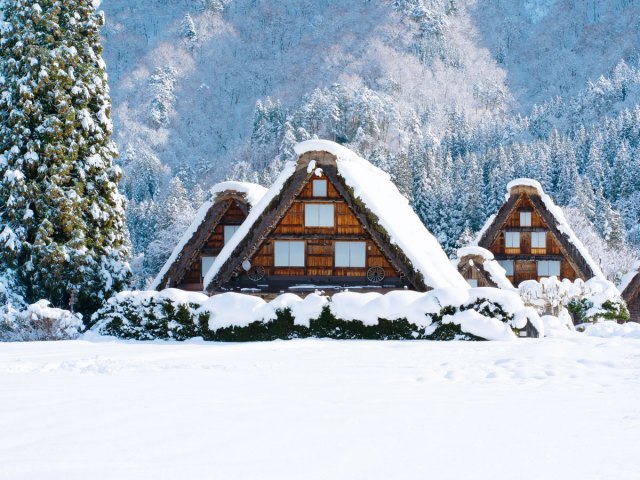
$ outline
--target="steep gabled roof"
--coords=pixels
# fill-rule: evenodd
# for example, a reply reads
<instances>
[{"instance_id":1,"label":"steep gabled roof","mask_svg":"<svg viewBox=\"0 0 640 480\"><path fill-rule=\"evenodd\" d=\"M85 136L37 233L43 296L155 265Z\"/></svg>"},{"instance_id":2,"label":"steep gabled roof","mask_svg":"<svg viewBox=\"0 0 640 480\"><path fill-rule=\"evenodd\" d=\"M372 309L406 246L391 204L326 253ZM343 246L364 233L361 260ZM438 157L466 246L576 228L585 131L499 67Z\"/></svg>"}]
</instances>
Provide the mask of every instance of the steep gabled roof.
<instances>
[{"instance_id":1,"label":"steep gabled roof","mask_svg":"<svg viewBox=\"0 0 640 480\"><path fill-rule=\"evenodd\" d=\"M631 271L624 276L621 281L620 285L618 287L625 301L630 302L633 297L640 294L640 262L638 262Z\"/></svg>"},{"instance_id":2,"label":"steep gabled roof","mask_svg":"<svg viewBox=\"0 0 640 480\"><path fill-rule=\"evenodd\" d=\"M561 208L557 206L549 196L545 194L540 183L534 180L521 178L511 181L507 186L508 193L505 202L496 214L489 218L479 233L476 244L482 247L489 248L500 232L505 222L517 206L521 194L526 194L552 233L558 241L561 251L578 274L586 279L596 276L604 277L603 273L586 248L577 237L567 221Z\"/></svg>"},{"instance_id":3,"label":"steep gabled roof","mask_svg":"<svg viewBox=\"0 0 640 480\"><path fill-rule=\"evenodd\" d=\"M235 201L242 208L247 205L251 207L257 204L268 189L259 185L245 182L226 181L217 184L209 191L209 197L198 210L189 228L187 229L152 283L150 289L162 288L170 277L174 279L182 276L191 264L191 255L185 255L189 252L199 251L208 239L208 235L219 222L229 207Z\"/></svg>"},{"instance_id":4,"label":"steep gabled roof","mask_svg":"<svg viewBox=\"0 0 640 480\"><path fill-rule=\"evenodd\" d=\"M268 235L282 218L316 169L320 168L333 184L374 241L394 267L418 290L453 287L470 288L450 262L440 245L418 218L405 197L401 195L388 174L377 168L348 149L333 142L322 140L310 140L296 145L295 151L299 158L298 163L291 161L286 163L283 171L259 203L254 207L245 221L223 249L203 279L207 290L214 290L227 282L243 268L243 263L254 255Z\"/></svg>"},{"instance_id":5,"label":"steep gabled roof","mask_svg":"<svg viewBox=\"0 0 640 480\"><path fill-rule=\"evenodd\" d=\"M478 273L484 277L488 282L498 288L506 290L517 290L509 280L504 269L495 259L493 254L484 248L477 246L468 246L457 249L457 257L455 261L456 268L460 269L463 263L473 262L473 266L477 268Z\"/></svg>"}]
</instances>

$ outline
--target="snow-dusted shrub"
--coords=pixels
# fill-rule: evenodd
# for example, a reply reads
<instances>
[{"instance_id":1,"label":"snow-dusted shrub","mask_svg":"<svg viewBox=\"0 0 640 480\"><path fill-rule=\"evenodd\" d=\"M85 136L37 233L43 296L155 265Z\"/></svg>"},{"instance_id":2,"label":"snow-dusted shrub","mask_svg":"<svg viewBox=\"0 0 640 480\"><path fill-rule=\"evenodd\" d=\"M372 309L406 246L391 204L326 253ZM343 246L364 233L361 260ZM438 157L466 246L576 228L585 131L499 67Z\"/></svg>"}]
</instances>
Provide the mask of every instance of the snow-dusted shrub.
<instances>
[{"instance_id":1,"label":"snow-dusted shrub","mask_svg":"<svg viewBox=\"0 0 640 480\"><path fill-rule=\"evenodd\" d=\"M94 329L102 334L135 339L183 339L199 336L212 341L259 341L310 337L344 339L423 339L510 340L532 323L542 335L542 325L536 313L524 307L517 294L505 295L495 289L473 289L468 291L446 290L423 293L407 291L392 292L385 295L374 293L365 294L346 292L337 294L330 298L314 293L303 299L293 294L284 294L269 302L253 296L234 293L226 293L211 297L169 289L162 292L124 292L110 299L107 305L93 315Z\"/></svg>"},{"instance_id":2,"label":"snow-dusted shrub","mask_svg":"<svg viewBox=\"0 0 640 480\"><path fill-rule=\"evenodd\" d=\"M122 338L145 340L160 339L171 339L182 340L195 337L202 336L202 330L201 323L208 319L207 314L197 314L200 297L194 302L190 300L168 295L162 295L157 292L122 292L111 298L106 305L92 316L92 323L101 334L116 336Z\"/></svg>"},{"instance_id":3,"label":"snow-dusted shrub","mask_svg":"<svg viewBox=\"0 0 640 480\"><path fill-rule=\"evenodd\" d=\"M34 304L27 306L25 310L19 311L10 305L5 305L0 312L0 341L27 341L50 340L62 340L76 338L83 328L82 315L65 310L51 307L48 301L40 300Z\"/></svg>"},{"instance_id":4,"label":"snow-dusted shrub","mask_svg":"<svg viewBox=\"0 0 640 480\"><path fill-rule=\"evenodd\" d=\"M539 281L531 280L522 282L519 287L520 294L525 304L533 306L541 313L549 313L558 317L565 308L575 315L577 323L598 321L603 319L621 321L628 321L629 313L620 293L613 283L603 278L595 277L585 282L578 278L573 282L567 279L559 280L554 276Z\"/></svg>"}]
</instances>

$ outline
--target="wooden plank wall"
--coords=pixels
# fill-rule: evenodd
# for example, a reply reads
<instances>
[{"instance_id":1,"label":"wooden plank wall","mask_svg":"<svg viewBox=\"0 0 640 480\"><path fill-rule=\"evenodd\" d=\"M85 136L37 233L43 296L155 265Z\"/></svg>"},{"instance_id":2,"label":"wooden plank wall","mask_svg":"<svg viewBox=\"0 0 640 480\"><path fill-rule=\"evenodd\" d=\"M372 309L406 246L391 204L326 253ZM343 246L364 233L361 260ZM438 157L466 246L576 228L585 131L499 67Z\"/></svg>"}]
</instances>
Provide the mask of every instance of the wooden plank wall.
<instances>
[{"instance_id":1,"label":"wooden plank wall","mask_svg":"<svg viewBox=\"0 0 640 480\"><path fill-rule=\"evenodd\" d=\"M240 225L246 217L245 213L235 200L224 214L221 220L214 228L200 253L193 262L185 274L180 282L176 287L187 290L194 290L199 291L203 289L202 280L202 271L201 256L218 256L224 245L224 225Z\"/></svg>"},{"instance_id":2,"label":"wooden plank wall","mask_svg":"<svg viewBox=\"0 0 640 480\"><path fill-rule=\"evenodd\" d=\"M364 229L357 218L326 176L318 176L314 175L303 189L292 205L252 259L251 265L264 267L266 276L332 276L365 277L368 268L376 266L384 268L386 277L398 277L397 273ZM334 241L366 241L366 268L334 268ZM274 267L274 244L275 240L302 240L306 241L305 256L305 267ZM334 227L306 227L304 215L305 203L334 204ZM327 180L327 197L313 197L313 180Z\"/></svg>"},{"instance_id":3,"label":"wooden plank wall","mask_svg":"<svg viewBox=\"0 0 640 480\"><path fill-rule=\"evenodd\" d=\"M508 259L514 259L514 276L509 278L516 286L524 280L539 280L545 277L538 277L536 260L561 260L561 266L560 277L572 280L577 279L578 275L567 259L563 255L559 243L534 205L526 195L521 195L514 209L504 223L499 233L489 249L499 260ZM546 253L531 254L531 232L546 230ZM505 242L505 231L520 231L520 253L507 253ZM525 227L520 227L520 210L530 210L532 213L531 226Z\"/></svg>"}]
</instances>

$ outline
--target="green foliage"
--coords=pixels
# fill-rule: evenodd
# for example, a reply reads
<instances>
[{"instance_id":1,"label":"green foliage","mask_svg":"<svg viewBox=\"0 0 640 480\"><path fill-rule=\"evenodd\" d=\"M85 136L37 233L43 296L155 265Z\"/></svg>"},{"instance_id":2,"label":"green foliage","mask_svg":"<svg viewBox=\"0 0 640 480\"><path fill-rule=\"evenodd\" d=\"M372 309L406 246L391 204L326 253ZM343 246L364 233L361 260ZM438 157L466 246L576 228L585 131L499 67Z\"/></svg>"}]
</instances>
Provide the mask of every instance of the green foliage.
<instances>
[{"instance_id":1,"label":"green foliage","mask_svg":"<svg viewBox=\"0 0 640 480\"><path fill-rule=\"evenodd\" d=\"M29 303L45 298L58 307L68 307L71 291L77 291L76 310L86 314L96 310L103 300L124 286L128 277L126 240L123 202L116 189L121 171L111 163L118 152L111 139L111 105L99 34L103 19L90 0L4 0L2 4L4 23L0 46L0 270L13 272L18 293Z\"/></svg>"},{"instance_id":2,"label":"green foliage","mask_svg":"<svg viewBox=\"0 0 640 480\"><path fill-rule=\"evenodd\" d=\"M277 310L275 319L267 321L255 321L245 326L230 326L211 330L208 324L209 314L198 309L198 305L175 303L168 299L153 297L141 300L129 297L121 299L117 297L110 300L107 305L93 315L92 322L97 332L122 338L143 340L158 339L184 340L188 338L201 337L209 341L240 342L281 340L312 337L317 338L386 340L415 340L419 339L442 340L484 340L479 337L463 332L457 324L442 322L443 317L464 310L473 309L486 316L496 318L505 323L513 319L500 305L481 299L471 304L458 307L446 306L436 314L427 315L432 323L427 326L416 325L403 318L392 320L380 318L376 324L368 325L358 320L344 320L335 317L327 305L316 319L311 319L308 326L296 324L290 309Z\"/></svg>"},{"instance_id":3,"label":"green foliage","mask_svg":"<svg viewBox=\"0 0 640 480\"><path fill-rule=\"evenodd\" d=\"M585 323L589 322L594 323L600 320L611 320L620 323L624 323L630 319L630 314L626 305L622 299L609 299L603 302L598 309L593 309L594 303L587 299L573 300L568 306L568 310L574 315L578 323Z\"/></svg>"}]
</instances>

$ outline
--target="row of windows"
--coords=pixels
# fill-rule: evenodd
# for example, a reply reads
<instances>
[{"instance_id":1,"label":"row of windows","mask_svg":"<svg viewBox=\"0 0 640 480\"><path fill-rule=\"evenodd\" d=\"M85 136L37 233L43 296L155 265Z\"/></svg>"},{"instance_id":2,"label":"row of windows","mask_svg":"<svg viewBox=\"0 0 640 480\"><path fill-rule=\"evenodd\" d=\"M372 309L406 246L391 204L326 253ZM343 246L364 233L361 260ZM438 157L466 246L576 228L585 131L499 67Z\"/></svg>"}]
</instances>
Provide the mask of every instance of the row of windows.
<instances>
[{"instance_id":1,"label":"row of windows","mask_svg":"<svg viewBox=\"0 0 640 480\"><path fill-rule=\"evenodd\" d=\"M541 277L554 276L560 277L561 262L558 260L537 260L537 276ZM501 266L505 269L507 276L514 276L514 260L500 260L499 262Z\"/></svg>"},{"instance_id":2,"label":"row of windows","mask_svg":"<svg viewBox=\"0 0 640 480\"><path fill-rule=\"evenodd\" d=\"M521 236L520 232L506 231L505 234L505 247L511 249L519 249L520 247ZM546 248L546 231L541 231L539 232L531 232L531 247L533 248L542 249Z\"/></svg>"},{"instance_id":3,"label":"row of windows","mask_svg":"<svg viewBox=\"0 0 640 480\"><path fill-rule=\"evenodd\" d=\"M366 265L366 242L354 241L336 241L334 244L334 267L343 267L364 268ZM274 241L274 266L279 267L305 267L305 241Z\"/></svg>"},{"instance_id":4,"label":"row of windows","mask_svg":"<svg viewBox=\"0 0 640 480\"><path fill-rule=\"evenodd\" d=\"M366 267L366 242L356 241L336 241L334 244L334 266L339 267L362 268ZM274 267L305 267L305 241L274 241ZM215 261L216 256L204 256L201 258L202 274L202 278Z\"/></svg>"}]
</instances>

